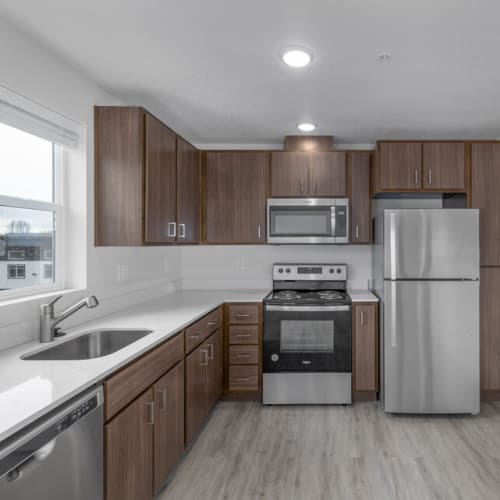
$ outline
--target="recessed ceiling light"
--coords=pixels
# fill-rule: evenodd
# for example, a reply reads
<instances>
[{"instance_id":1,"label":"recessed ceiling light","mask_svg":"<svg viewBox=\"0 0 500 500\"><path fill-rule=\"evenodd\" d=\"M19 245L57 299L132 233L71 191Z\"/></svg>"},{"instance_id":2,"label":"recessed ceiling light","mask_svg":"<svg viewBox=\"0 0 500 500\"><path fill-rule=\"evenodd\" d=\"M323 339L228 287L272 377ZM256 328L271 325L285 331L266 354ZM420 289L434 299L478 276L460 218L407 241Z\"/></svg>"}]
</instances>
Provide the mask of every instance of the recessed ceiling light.
<instances>
[{"instance_id":1,"label":"recessed ceiling light","mask_svg":"<svg viewBox=\"0 0 500 500\"><path fill-rule=\"evenodd\" d=\"M297 126L298 129L304 132L308 132L312 131L316 129L316 125L314 123L308 122L301 122L303 123L299 123Z\"/></svg>"},{"instance_id":2,"label":"recessed ceiling light","mask_svg":"<svg viewBox=\"0 0 500 500\"><path fill-rule=\"evenodd\" d=\"M386 53L382 53L378 55L378 61L381 63L388 63L392 60L392 56L390 54Z\"/></svg>"},{"instance_id":3,"label":"recessed ceiling light","mask_svg":"<svg viewBox=\"0 0 500 500\"><path fill-rule=\"evenodd\" d=\"M311 63L313 56L312 51L308 49L300 47L288 47L281 52L281 59L289 66L298 68L306 66Z\"/></svg>"}]
</instances>

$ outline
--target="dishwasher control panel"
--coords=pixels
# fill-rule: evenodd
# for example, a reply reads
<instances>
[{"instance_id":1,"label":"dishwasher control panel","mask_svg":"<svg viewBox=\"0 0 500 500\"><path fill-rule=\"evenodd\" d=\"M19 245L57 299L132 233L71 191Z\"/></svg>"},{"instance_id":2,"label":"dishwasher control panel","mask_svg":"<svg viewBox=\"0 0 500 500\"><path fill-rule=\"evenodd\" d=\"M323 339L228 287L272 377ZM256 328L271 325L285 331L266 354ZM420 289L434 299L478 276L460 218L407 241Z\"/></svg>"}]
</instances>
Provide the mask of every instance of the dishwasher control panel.
<instances>
[{"instance_id":1,"label":"dishwasher control panel","mask_svg":"<svg viewBox=\"0 0 500 500\"><path fill-rule=\"evenodd\" d=\"M56 428L58 433L63 431L79 420L93 410L98 407L98 399L96 395L73 410L59 422Z\"/></svg>"}]
</instances>

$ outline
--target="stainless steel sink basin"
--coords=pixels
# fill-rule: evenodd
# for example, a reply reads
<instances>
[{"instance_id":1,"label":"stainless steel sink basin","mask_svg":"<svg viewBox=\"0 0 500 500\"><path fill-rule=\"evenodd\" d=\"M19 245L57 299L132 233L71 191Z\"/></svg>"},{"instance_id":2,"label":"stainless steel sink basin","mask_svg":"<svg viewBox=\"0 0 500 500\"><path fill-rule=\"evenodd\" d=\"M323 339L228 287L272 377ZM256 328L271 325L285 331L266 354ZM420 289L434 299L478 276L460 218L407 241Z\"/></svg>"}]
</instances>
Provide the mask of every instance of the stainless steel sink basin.
<instances>
[{"instance_id":1,"label":"stainless steel sink basin","mask_svg":"<svg viewBox=\"0 0 500 500\"><path fill-rule=\"evenodd\" d=\"M150 330L126 329L102 329L104 330L93 331L85 333L66 342L55 345L47 349L31 354L27 354L21 357L23 360L82 360L96 358L105 356L115 352L123 348L145 336L153 332Z\"/></svg>"}]
</instances>

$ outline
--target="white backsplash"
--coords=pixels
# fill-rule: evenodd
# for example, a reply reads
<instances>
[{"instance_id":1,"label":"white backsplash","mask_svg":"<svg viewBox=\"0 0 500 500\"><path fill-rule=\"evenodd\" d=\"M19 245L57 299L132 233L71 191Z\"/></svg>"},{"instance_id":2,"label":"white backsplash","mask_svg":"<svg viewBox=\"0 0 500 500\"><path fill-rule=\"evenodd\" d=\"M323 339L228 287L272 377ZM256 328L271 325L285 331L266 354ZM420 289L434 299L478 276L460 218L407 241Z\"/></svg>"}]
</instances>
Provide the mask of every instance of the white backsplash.
<instances>
[{"instance_id":1,"label":"white backsplash","mask_svg":"<svg viewBox=\"0 0 500 500\"><path fill-rule=\"evenodd\" d=\"M272 280L272 264L277 263L348 263L348 280L350 288L366 288L371 275L371 257L370 246L338 245L317 245L313 246L301 245L293 245L279 246L269 245L261 246L218 246L182 247L181 253L182 271L182 277L181 281L183 289L221 289L225 288L242 289L248 289L271 288Z\"/></svg>"}]
</instances>

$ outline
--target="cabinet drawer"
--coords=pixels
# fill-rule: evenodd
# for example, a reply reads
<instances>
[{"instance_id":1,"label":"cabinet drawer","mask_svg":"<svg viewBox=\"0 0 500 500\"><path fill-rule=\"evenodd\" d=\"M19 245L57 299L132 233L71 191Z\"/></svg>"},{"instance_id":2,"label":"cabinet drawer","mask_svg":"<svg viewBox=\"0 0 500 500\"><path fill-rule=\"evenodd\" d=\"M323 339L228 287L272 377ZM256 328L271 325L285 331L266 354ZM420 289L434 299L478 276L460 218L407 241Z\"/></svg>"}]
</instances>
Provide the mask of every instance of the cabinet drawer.
<instances>
[{"instance_id":1,"label":"cabinet drawer","mask_svg":"<svg viewBox=\"0 0 500 500\"><path fill-rule=\"evenodd\" d=\"M230 304L229 307L229 324L259 324L259 306L256 304Z\"/></svg>"},{"instance_id":2,"label":"cabinet drawer","mask_svg":"<svg viewBox=\"0 0 500 500\"><path fill-rule=\"evenodd\" d=\"M186 330L186 353L188 353L203 342L211 333L220 328L221 322L220 308L217 309L208 314L190 326Z\"/></svg>"},{"instance_id":3,"label":"cabinet drawer","mask_svg":"<svg viewBox=\"0 0 500 500\"><path fill-rule=\"evenodd\" d=\"M233 325L229 327L229 344L244 344L257 345L258 343L259 329L258 325L249 325L243 326Z\"/></svg>"},{"instance_id":4,"label":"cabinet drawer","mask_svg":"<svg viewBox=\"0 0 500 500\"><path fill-rule=\"evenodd\" d=\"M258 365L253 365L251 366L229 366L229 391L258 391Z\"/></svg>"},{"instance_id":5,"label":"cabinet drawer","mask_svg":"<svg viewBox=\"0 0 500 500\"><path fill-rule=\"evenodd\" d=\"M246 365L257 364L259 363L258 350L258 346L234 345L229 346L229 365Z\"/></svg>"},{"instance_id":6,"label":"cabinet drawer","mask_svg":"<svg viewBox=\"0 0 500 500\"><path fill-rule=\"evenodd\" d=\"M181 333L153 350L120 371L115 375L105 381L104 385L105 395L105 409L106 421L111 418L132 401L177 363L183 359L184 355L184 334Z\"/></svg>"}]
</instances>

